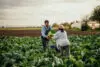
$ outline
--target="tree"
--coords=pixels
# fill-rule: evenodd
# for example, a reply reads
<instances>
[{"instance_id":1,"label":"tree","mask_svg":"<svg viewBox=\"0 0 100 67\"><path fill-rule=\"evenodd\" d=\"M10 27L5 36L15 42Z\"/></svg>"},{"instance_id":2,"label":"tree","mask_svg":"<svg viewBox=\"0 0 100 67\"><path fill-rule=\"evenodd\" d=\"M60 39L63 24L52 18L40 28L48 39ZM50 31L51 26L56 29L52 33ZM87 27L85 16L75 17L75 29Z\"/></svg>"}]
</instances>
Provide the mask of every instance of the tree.
<instances>
[{"instance_id":1,"label":"tree","mask_svg":"<svg viewBox=\"0 0 100 67\"><path fill-rule=\"evenodd\" d=\"M66 28L71 29L72 28L72 24L75 22L69 22L71 23L66 22L61 24Z\"/></svg>"},{"instance_id":2,"label":"tree","mask_svg":"<svg viewBox=\"0 0 100 67\"><path fill-rule=\"evenodd\" d=\"M100 5L95 8L94 9L92 14L89 19L93 21L97 21L99 24L99 29L100 27Z\"/></svg>"},{"instance_id":3,"label":"tree","mask_svg":"<svg viewBox=\"0 0 100 67\"><path fill-rule=\"evenodd\" d=\"M87 15L83 17L82 22L88 23L89 19L89 16Z\"/></svg>"},{"instance_id":4,"label":"tree","mask_svg":"<svg viewBox=\"0 0 100 67\"><path fill-rule=\"evenodd\" d=\"M81 31L86 31L91 27L88 26L89 16L87 15L83 17L82 22L83 22L81 26Z\"/></svg>"},{"instance_id":5,"label":"tree","mask_svg":"<svg viewBox=\"0 0 100 67\"><path fill-rule=\"evenodd\" d=\"M56 23L55 23L51 26L54 27L58 27L60 26Z\"/></svg>"},{"instance_id":6,"label":"tree","mask_svg":"<svg viewBox=\"0 0 100 67\"><path fill-rule=\"evenodd\" d=\"M61 23L64 27L69 26L68 22L64 22L66 23Z\"/></svg>"}]
</instances>

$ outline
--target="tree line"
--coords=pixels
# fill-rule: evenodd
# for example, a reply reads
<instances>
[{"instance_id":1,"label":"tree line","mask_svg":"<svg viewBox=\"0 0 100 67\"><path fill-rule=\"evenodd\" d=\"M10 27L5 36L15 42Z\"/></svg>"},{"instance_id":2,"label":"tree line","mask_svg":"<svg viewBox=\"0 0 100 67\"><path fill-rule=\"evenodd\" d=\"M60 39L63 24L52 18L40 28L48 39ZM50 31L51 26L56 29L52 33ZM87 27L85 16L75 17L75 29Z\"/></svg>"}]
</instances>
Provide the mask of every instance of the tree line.
<instances>
[{"instance_id":1,"label":"tree line","mask_svg":"<svg viewBox=\"0 0 100 67\"><path fill-rule=\"evenodd\" d=\"M71 22L70 23L68 22L66 22L60 24L64 25L66 29L74 29L76 28L72 28L72 25L75 23L83 23L81 25L81 29L79 29L82 31L93 30L89 27L88 22L91 21L95 21L99 24L99 28L94 29L97 30L99 30L100 32L100 5L99 5L95 7L90 16L88 16L88 15L83 18L81 22L77 21ZM56 27L58 27L58 25L59 24L55 23L51 26ZM79 30L78 28L75 29Z\"/></svg>"}]
</instances>

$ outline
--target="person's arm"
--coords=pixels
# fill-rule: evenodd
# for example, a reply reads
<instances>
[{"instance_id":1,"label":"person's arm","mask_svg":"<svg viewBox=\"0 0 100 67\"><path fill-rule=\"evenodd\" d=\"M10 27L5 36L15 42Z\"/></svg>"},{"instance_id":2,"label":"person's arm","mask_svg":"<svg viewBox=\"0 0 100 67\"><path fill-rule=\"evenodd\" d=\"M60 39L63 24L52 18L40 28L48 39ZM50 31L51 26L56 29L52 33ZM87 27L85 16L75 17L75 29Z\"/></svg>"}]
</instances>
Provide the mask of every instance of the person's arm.
<instances>
[{"instance_id":1,"label":"person's arm","mask_svg":"<svg viewBox=\"0 0 100 67\"><path fill-rule=\"evenodd\" d=\"M65 33L65 37L68 38L67 33L68 32L64 31Z\"/></svg>"},{"instance_id":2,"label":"person's arm","mask_svg":"<svg viewBox=\"0 0 100 67\"><path fill-rule=\"evenodd\" d=\"M67 41L67 44L70 45L70 42L67 35L67 32L65 32Z\"/></svg>"},{"instance_id":3,"label":"person's arm","mask_svg":"<svg viewBox=\"0 0 100 67\"><path fill-rule=\"evenodd\" d=\"M45 34L46 31L45 30L44 25L41 30L41 32L42 36L46 38L47 36Z\"/></svg>"},{"instance_id":4,"label":"person's arm","mask_svg":"<svg viewBox=\"0 0 100 67\"><path fill-rule=\"evenodd\" d=\"M58 33L59 34L60 33L56 32L53 37L53 39L57 40L59 37Z\"/></svg>"}]
</instances>

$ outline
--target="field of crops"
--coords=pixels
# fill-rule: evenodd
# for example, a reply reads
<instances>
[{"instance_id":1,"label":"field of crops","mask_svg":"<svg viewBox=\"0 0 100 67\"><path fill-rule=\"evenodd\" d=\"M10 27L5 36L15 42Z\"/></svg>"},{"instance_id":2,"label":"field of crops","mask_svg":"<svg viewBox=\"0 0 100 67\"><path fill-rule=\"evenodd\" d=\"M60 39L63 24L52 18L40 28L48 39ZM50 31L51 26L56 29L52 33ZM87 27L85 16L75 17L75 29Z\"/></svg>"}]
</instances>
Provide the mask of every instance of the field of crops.
<instances>
[{"instance_id":1,"label":"field of crops","mask_svg":"<svg viewBox=\"0 0 100 67\"><path fill-rule=\"evenodd\" d=\"M89 35L85 36L79 35L81 36L69 36L69 39L71 43L70 47L71 53L71 54L69 58L63 57L65 56L60 56L60 54L59 53L55 51L55 49L49 47L51 45L55 44L54 40L51 40L48 47L48 48L45 52L43 51L40 37L22 37L6 36L0 36L0 67L100 67L100 35Z\"/></svg>"}]
</instances>

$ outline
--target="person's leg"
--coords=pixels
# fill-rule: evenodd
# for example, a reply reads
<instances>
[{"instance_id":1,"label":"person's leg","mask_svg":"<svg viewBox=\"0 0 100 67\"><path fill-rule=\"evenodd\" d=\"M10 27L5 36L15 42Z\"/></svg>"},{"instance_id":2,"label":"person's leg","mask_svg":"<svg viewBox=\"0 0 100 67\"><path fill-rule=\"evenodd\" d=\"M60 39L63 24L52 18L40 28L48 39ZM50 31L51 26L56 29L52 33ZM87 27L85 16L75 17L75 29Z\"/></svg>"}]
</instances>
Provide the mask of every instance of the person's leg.
<instances>
[{"instance_id":1,"label":"person's leg","mask_svg":"<svg viewBox=\"0 0 100 67\"><path fill-rule=\"evenodd\" d=\"M46 49L46 40L44 38L40 38L42 39L42 44L44 52Z\"/></svg>"},{"instance_id":2,"label":"person's leg","mask_svg":"<svg viewBox=\"0 0 100 67\"><path fill-rule=\"evenodd\" d=\"M60 48L61 57L62 56L64 55L64 50L62 45Z\"/></svg>"},{"instance_id":3,"label":"person's leg","mask_svg":"<svg viewBox=\"0 0 100 67\"><path fill-rule=\"evenodd\" d=\"M67 45L65 51L66 49L66 56L69 57L70 53L70 47L71 46Z\"/></svg>"},{"instance_id":4,"label":"person's leg","mask_svg":"<svg viewBox=\"0 0 100 67\"><path fill-rule=\"evenodd\" d=\"M56 52L60 52L60 51L57 47L56 45L55 48Z\"/></svg>"},{"instance_id":5,"label":"person's leg","mask_svg":"<svg viewBox=\"0 0 100 67\"><path fill-rule=\"evenodd\" d=\"M45 40L46 44L45 43L45 48L48 48L49 40Z\"/></svg>"}]
</instances>

